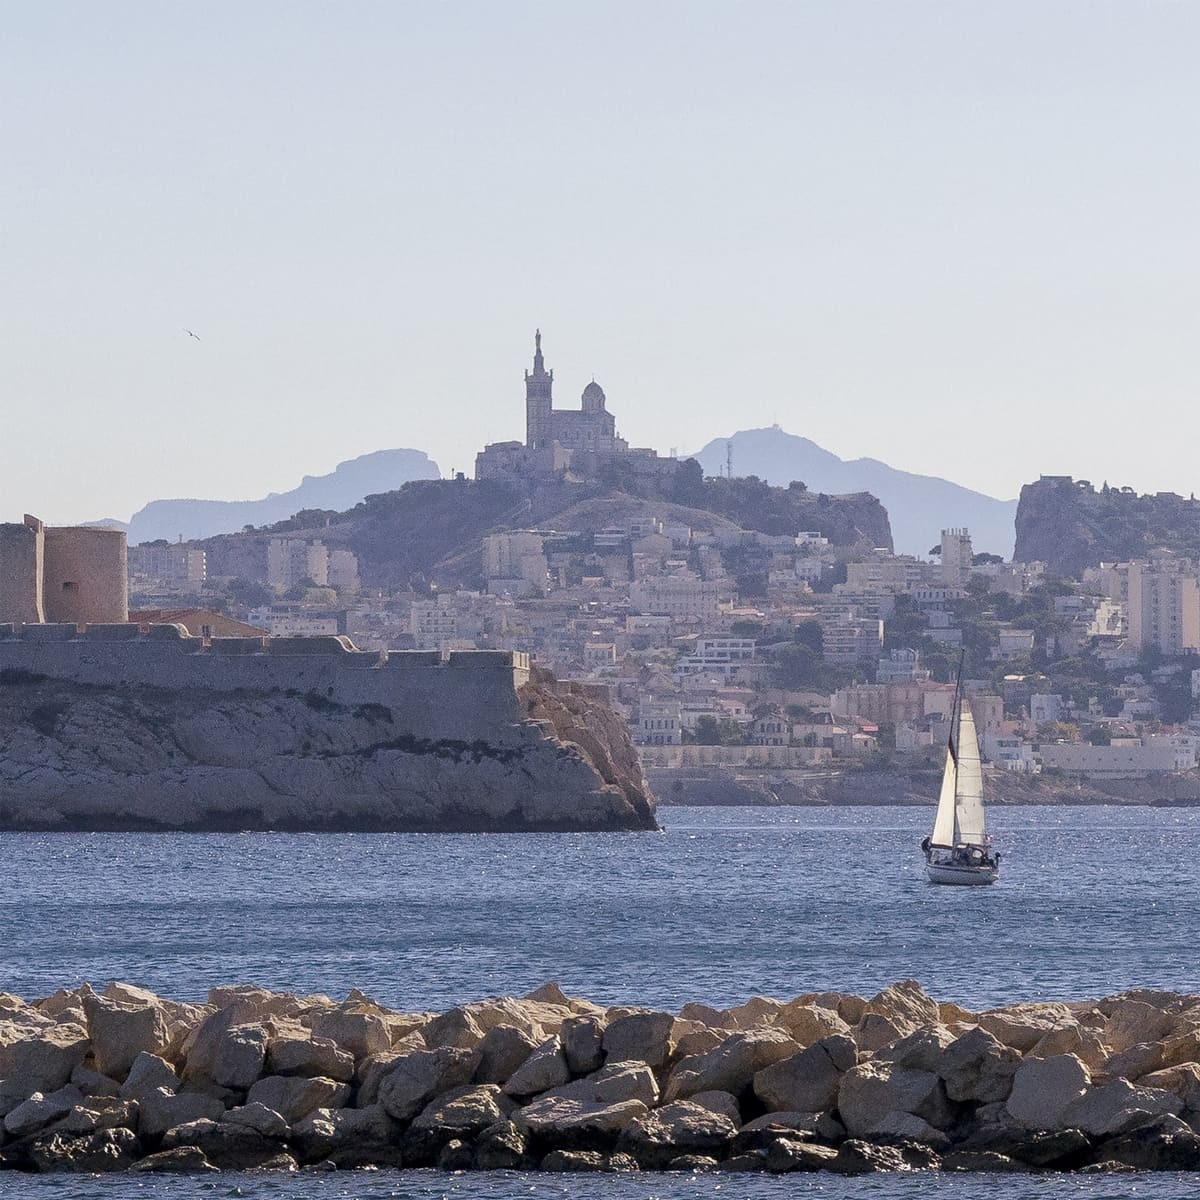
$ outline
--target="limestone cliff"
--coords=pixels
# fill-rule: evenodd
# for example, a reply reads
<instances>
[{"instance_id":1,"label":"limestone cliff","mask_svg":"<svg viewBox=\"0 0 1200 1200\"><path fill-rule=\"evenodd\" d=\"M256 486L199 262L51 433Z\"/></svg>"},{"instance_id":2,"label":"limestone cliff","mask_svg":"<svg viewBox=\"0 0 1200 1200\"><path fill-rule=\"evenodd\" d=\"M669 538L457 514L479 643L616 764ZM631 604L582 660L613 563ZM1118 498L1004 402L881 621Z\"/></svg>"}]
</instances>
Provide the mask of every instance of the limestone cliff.
<instances>
[{"instance_id":1,"label":"limestone cliff","mask_svg":"<svg viewBox=\"0 0 1200 1200\"><path fill-rule=\"evenodd\" d=\"M1016 516L1016 561L1043 561L1052 575L1078 578L1085 568L1097 566L1103 561L1126 561L1145 557L1160 545L1192 558L1200 552L1200 502L1171 493L1138 495L1128 488L1094 487L1087 481L1045 476L1022 488Z\"/></svg>"},{"instance_id":2,"label":"limestone cliff","mask_svg":"<svg viewBox=\"0 0 1200 1200\"><path fill-rule=\"evenodd\" d=\"M515 831L655 829L653 802L624 727L607 709L586 697L556 694L547 678L523 685L519 701L526 716L504 737L469 741L416 734L388 705L339 703L319 694L294 691L227 691L85 684L12 669L0 673L0 828L8 830L210 830Z\"/></svg>"}]
</instances>

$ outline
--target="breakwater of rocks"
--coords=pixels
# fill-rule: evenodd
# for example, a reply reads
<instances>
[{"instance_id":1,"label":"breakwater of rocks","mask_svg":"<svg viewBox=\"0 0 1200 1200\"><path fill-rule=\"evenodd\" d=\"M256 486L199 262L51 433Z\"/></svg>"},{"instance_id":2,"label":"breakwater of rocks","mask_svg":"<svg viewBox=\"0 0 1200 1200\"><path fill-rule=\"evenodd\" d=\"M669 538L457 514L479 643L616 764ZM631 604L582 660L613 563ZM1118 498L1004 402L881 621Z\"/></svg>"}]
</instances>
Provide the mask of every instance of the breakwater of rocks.
<instances>
[{"instance_id":1,"label":"breakwater of rocks","mask_svg":"<svg viewBox=\"0 0 1200 1200\"><path fill-rule=\"evenodd\" d=\"M933 1000L914 982L904 980L869 998L829 991L784 1001L759 996L726 1011L689 1003L679 1013L591 1004L550 984L522 998L487 999L439 1013L397 1012L353 991L344 1000L274 993L253 986L217 987L203 1004L176 1003L125 983L68 990L31 1002L0 993L0 1168L41 1172L276 1170L433 1166L448 1170L539 1169L547 1171L685 1170L864 1173L874 1171L1200 1170L1200 996L1145 990L1079 1003L1030 1003L977 1012Z\"/></svg>"}]
</instances>

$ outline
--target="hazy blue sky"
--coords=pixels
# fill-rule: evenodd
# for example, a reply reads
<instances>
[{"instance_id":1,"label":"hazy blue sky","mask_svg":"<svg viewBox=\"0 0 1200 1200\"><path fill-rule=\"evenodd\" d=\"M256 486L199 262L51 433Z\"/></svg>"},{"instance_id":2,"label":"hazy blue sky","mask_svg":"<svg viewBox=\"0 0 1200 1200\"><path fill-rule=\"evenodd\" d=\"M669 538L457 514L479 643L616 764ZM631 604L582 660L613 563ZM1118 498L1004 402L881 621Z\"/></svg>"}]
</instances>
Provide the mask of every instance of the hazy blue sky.
<instances>
[{"instance_id":1,"label":"hazy blue sky","mask_svg":"<svg viewBox=\"0 0 1200 1200\"><path fill-rule=\"evenodd\" d=\"M1195 441L1200 335L1200 4L1156 2L780 2L472 0L380 3L0 0L0 521L30 509L54 521L121 516L158 496L246 497L286 488L359 452L400 445L427 449L444 469L468 469L483 442L523 436L523 374L540 324L560 404L573 403L594 372L631 443L693 450L711 437L774 421L847 457L867 455L1007 496L1041 471L1189 492L1200 482Z\"/></svg>"}]
</instances>

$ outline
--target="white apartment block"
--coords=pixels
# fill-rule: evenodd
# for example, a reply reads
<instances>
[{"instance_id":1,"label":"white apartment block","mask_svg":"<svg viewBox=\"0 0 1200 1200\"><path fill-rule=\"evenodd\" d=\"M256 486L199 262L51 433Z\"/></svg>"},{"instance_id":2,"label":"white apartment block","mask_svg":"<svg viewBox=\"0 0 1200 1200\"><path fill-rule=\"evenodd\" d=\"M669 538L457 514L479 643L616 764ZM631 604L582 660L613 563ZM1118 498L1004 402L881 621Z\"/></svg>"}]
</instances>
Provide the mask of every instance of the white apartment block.
<instances>
[{"instance_id":1,"label":"white apartment block","mask_svg":"<svg viewBox=\"0 0 1200 1200\"><path fill-rule=\"evenodd\" d=\"M723 637L701 637L696 640L694 652L679 659L675 668L676 677L700 675L719 675L728 680L740 667L755 661L756 643L753 638Z\"/></svg>"},{"instance_id":2,"label":"white apartment block","mask_svg":"<svg viewBox=\"0 0 1200 1200\"><path fill-rule=\"evenodd\" d=\"M840 616L822 621L822 652L824 660L829 663L851 663L877 660L881 651L883 642L883 621L878 618Z\"/></svg>"},{"instance_id":3,"label":"white apartment block","mask_svg":"<svg viewBox=\"0 0 1200 1200\"><path fill-rule=\"evenodd\" d=\"M871 557L863 561L847 563L847 577L844 587L847 592L869 595L877 595L883 593L904 593L919 585L938 581L938 568L933 564L922 562L907 556Z\"/></svg>"},{"instance_id":4,"label":"white apartment block","mask_svg":"<svg viewBox=\"0 0 1200 1200\"><path fill-rule=\"evenodd\" d=\"M1063 715L1063 701L1061 696L1056 694L1039 694L1035 693L1030 696L1029 706L1030 720L1034 725L1041 725L1054 723L1060 721Z\"/></svg>"},{"instance_id":5,"label":"white apartment block","mask_svg":"<svg viewBox=\"0 0 1200 1200\"><path fill-rule=\"evenodd\" d=\"M526 596L544 593L547 585L549 568L541 535L531 531L515 531L489 535L483 539L483 568L489 593Z\"/></svg>"},{"instance_id":6,"label":"white apartment block","mask_svg":"<svg viewBox=\"0 0 1200 1200\"><path fill-rule=\"evenodd\" d=\"M1057 769L1066 774L1097 778L1143 778L1151 774L1191 769L1196 763L1195 750L1173 745L1167 740L1143 742L1135 739L1114 739L1111 745L1092 745L1088 743L1065 743L1043 744L1040 749L1040 757L1043 767Z\"/></svg>"},{"instance_id":7,"label":"white apartment block","mask_svg":"<svg viewBox=\"0 0 1200 1200\"><path fill-rule=\"evenodd\" d=\"M329 586L329 553L324 541L297 538L273 538L268 541L267 554L268 564L267 577L269 585L278 590L286 591L310 581L314 586Z\"/></svg>"},{"instance_id":8,"label":"white apartment block","mask_svg":"<svg viewBox=\"0 0 1200 1200\"><path fill-rule=\"evenodd\" d=\"M650 696L638 705L638 718L635 733L638 744L645 746L659 746L680 745L682 741L681 703L677 700L656 701Z\"/></svg>"},{"instance_id":9,"label":"white apartment block","mask_svg":"<svg viewBox=\"0 0 1200 1200\"><path fill-rule=\"evenodd\" d=\"M201 587L206 581L206 551L185 545L178 544L166 546L142 545L128 547L128 569L131 582L142 585L149 584L171 587Z\"/></svg>"},{"instance_id":10,"label":"white apartment block","mask_svg":"<svg viewBox=\"0 0 1200 1200\"><path fill-rule=\"evenodd\" d=\"M1148 561L1135 561L1128 564L1128 641L1131 648L1139 653L1152 647L1169 656L1178 656L1190 650L1200 649L1200 582L1195 564L1189 559L1164 556Z\"/></svg>"},{"instance_id":11,"label":"white apartment block","mask_svg":"<svg viewBox=\"0 0 1200 1200\"><path fill-rule=\"evenodd\" d=\"M356 555L352 551L345 549L330 549L328 557L328 584L340 591L357 591L360 586L359 563Z\"/></svg>"},{"instance_id":12,"label":"white apartment block","mask_svg":"<svg viewBox=\"0 0 1200 1200\"><path fill-rule=\"evenodd\" d=\"M952 587L963 587L971 574L973 553L970 535L966 528L942 529L941 536L941 577L943 582Z\"/></svg>"},{"instance_id":13,"label":"white apartment block","mask_svg":"<svg viewBox=\"0 0 1200 1200\"><path fill-rule=\"evenodd\" d=\"M702 579L689 572L667 576L651 576L635 581L630 588L630 605L643 614L679 617L713 617L720 611L721 583L714 579Z\"/></svg>"}]
</instances>

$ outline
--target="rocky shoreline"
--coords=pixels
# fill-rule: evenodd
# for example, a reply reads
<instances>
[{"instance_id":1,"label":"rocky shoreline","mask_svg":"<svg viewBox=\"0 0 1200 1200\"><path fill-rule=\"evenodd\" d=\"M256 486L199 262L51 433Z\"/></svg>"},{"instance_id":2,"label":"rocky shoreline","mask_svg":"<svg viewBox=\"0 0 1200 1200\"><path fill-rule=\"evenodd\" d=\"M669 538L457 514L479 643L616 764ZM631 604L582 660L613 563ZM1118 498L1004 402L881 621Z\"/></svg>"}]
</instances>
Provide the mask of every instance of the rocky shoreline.
<instances>
[{"instance_id":1,"label":"rocky shoreline","mask_svg":"<svg viewBox=\"0 0 1200 1200\"><path fill-rule=\"evenodd\" d=\"M982 1172L1200 1170L1200 996L1143 990L1083 1003L1024 1003L979 1013L931 999L915 981L903 981L870 998L828 991L783 1001L757 996L727 1011L689 1003L677 1013L591 1004L549 984L523 998L488 999L439 1013L394 1012L354 990L343 1000L275 993L251 986L216 988L204 1004L177 1003L124 983L65 990L32 1002L0 993L0 1169L40 1172L171 1172L426 1167L448 1170L873 1172L927 1169Z\"/></svg>"},{"instance_id":2,"label":"rocky shoreline","mask_svg":"<svg viewBox=\"0 0 1200 1200\"><path fill-rule=\"evenodd\" d=\"M651 768L646 773L660 806L851 807L933 807L941 780L941 769L881 770L854 769L814 771L791 777L764 771L735 771L731 769L708 768L692 770ZM985 775L988 805L996 807L1015 805L1054 806L1111 805L1125 807L1200 807L1200 772L1191 772L1137 779L1081 780L1048 773L1033 776L993 769Z\"/></svg>"}]
</instances>

